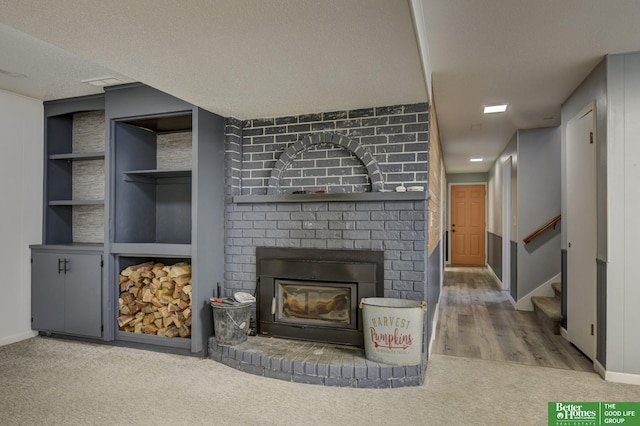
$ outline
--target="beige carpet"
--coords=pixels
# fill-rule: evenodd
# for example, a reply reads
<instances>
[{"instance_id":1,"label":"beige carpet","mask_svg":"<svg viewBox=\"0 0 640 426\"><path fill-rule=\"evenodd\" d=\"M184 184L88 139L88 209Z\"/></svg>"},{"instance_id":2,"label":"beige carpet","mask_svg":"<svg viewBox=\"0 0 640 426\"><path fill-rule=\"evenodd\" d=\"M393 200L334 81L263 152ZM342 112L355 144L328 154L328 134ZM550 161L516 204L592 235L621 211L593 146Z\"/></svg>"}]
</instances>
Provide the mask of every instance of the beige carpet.
<instances>
[{"instance_id":1,"label":"beige carpet","mask_svg":"<svg viewBox=\"0 0 640 426\"><path fill-rule=\"evenodd\" d=\"M339 424L358 425L546 425L548 401L640 401L640 387L604 382L597 374L438 355L434 355L428 366L425 383L420 387L378 390L325 387L285 382L246 374L209 360L123 348L38 337L0 348L0 425L11 425L335 425Z\"/></svg>"}]
</instances>

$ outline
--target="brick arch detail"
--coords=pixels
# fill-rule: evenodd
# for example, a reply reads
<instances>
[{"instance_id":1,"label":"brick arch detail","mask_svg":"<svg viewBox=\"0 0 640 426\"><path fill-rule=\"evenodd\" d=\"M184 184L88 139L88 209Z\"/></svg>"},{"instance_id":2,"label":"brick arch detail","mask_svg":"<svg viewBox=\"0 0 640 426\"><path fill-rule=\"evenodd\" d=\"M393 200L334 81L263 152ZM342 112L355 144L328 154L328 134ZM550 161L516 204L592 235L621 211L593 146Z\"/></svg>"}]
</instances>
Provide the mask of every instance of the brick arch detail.
<instances>
[{"instance_id":1,"label":"brick arch detail","mask_svg":"<svg viewBox=\"0 0 640 426\"><path fill-rule=\"evenodd\" d=\"M343 148L360 160L366 169L371 183L371 191L376 192L382 190L384 186L384 181L382 173L377 163L370 150L355 140L351 139L346 136L335 133L315 133L317 134L308 135L289 146L279 158L271 172L268 184L267 194L272 195L277 195L283 173L294 161L299 154L307 150L314 145L323 144L332 144Z\"/></svg>"}]
</instances>

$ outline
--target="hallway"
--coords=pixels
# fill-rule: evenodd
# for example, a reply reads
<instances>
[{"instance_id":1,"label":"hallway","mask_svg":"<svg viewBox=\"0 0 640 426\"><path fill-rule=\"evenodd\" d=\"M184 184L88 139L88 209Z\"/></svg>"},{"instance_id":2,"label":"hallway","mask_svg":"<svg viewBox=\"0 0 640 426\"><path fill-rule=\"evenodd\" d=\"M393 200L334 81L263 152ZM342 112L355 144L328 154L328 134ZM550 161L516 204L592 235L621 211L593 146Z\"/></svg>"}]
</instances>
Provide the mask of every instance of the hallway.
<instances>
[{"instance_id":1,"label":"hallway","mask_svg":"<svg viewBox=\"0 0 640 426\"><path fill-rule=\"evenodd\" d=\"M561 336L553 334L542 327L534 312L515 311L509 300L508 293L501 291L495 279L485 267L447 267L445 273L445 277L440 302L440 309L434 353L453 356L574 370L594 372L592 362Z\"/></svg>"}]
</instances>

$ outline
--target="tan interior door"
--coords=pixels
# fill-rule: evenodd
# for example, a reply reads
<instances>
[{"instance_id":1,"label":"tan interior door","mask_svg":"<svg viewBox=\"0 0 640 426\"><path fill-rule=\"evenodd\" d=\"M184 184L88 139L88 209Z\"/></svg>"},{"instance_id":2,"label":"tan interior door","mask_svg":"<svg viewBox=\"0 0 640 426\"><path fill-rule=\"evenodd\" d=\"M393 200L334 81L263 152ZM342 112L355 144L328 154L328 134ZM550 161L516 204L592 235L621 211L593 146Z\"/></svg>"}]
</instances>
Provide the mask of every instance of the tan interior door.
<instances>
[{"instance_id":1,"label":"tan interior door","mask_svg":"<svg viewBox=\"0 0 640 426\"><path fill-rule=\"evenodd\" d=\"M456 185L451 187L451 254L452 264L463 265L485 265L485 185Z\"/></svg>"}]
</instances>

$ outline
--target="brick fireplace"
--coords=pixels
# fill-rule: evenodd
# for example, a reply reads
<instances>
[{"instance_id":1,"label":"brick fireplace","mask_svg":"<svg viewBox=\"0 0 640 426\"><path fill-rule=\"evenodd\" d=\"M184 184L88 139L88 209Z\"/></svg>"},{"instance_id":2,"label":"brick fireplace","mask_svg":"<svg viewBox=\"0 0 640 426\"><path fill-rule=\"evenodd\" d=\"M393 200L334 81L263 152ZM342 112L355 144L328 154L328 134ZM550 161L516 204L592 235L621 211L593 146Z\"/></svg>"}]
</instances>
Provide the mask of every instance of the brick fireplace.
<instances>
[{"instance_id":1,"label":"brick fireplace","mask_svg":"<svg viewBox=\"0 0 640 426\"><path fill-rule=\"evenodd\" d=\"M228 296L237 291L255 292L257 279L256 248L363 250L382 252L383 283L381 296L426 301L427 289L427 192L396 193L392 191L396 186L420 186L427 190L428 181L428 104L415 104L243 121L228 119L227 124L226 175L225 267L224 295ZM425 323L424 347L428 344L430 331Z\"/></svg>"}]
</instances>

